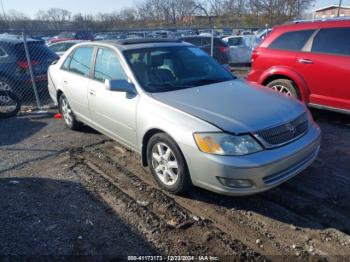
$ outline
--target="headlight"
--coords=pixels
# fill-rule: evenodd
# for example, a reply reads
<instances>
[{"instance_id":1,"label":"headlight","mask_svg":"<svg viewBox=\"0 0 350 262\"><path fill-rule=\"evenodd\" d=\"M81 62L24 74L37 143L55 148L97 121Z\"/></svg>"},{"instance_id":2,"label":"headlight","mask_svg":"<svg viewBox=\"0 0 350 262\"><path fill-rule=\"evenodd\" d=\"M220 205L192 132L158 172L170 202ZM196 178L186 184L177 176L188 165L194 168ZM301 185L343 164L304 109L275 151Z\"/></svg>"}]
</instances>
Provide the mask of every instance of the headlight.
<instances>
[{"instance_id":1,"label":"headlight","mask_svg":"<svg viewBox=\"0 0 350 262\"><path fill-rule=\"evenodd\" d=\"M225 133L195 133L194 136L197 145L199 149L203 152L212 154L223 155L235 155L235 156L251 154L263 150L262 146L252 137L249 135L245 135L237 136Z\"/></svg>"}]
</instances>

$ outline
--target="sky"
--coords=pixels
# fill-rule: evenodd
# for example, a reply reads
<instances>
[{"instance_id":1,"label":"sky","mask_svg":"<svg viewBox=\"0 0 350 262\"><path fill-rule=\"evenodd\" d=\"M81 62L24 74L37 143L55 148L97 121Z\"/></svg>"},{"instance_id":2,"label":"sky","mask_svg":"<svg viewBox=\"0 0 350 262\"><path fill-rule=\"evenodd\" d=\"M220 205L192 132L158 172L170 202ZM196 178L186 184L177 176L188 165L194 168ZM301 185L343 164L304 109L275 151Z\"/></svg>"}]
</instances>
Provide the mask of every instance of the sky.
<instances>
[{"instance_id":1,"label":"sky","mask_svg":"<svg viewBox=\"0 0 350 262\"><path fill-rule=\"evenodd\" d=\"M110 12L124 8L133 6L143 0L2 0L5 12L12 9L19 11L34 18L39 9L45 10L50 8L55 7L66 9L74 13L82 13L95 14L99 12ZM339 0L316 0L314 5L311 9L315 9L326 6L339 3ZM347 5L350 6L350 0L343 0L343 5Z\"/></svg>"}]
</instances>

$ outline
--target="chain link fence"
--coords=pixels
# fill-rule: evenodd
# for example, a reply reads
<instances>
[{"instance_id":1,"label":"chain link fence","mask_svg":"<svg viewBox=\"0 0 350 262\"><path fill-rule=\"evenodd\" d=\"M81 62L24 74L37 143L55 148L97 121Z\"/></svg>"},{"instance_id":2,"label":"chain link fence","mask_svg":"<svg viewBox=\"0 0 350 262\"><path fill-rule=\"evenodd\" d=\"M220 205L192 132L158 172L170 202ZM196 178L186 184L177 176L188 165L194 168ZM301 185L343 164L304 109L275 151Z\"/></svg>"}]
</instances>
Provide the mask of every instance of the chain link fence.
<instances>
[{"instance_id":1,"label":"chain link fence","mask_svg":"<svg viewBox=\"0 0 350 262\"><path fill-rule=\"evenodd\" d=\"M13 91L20 99L22 106L22 111L31 111L35 109L44 109L50 107L52 103L47 86L47 73L48 67L64 53L67 49L80 41L95 40L93 41L105 40L139 38L181 38L186 40L186 37L199 35L209 38L209 46L206 47L208 54L215 56L215 44L213 38L238 35L243 33L248 34L257 35L258 28L251 29L243 28L229 29L225 28L219 29L215 28L187 29L182 28L180 29L154 29L150 30L144 29L134 30L136 29L104 32L74 31L49 31L43 32L27 31L23 32L17 31L3 32L0 35L0 89L9 90ZM205 49L205 47L200 48Z\"/></svg>"},{"instance_id":2,"label":"chain link fence","mask_svg":"<svg viewBox=\"0 0 350 262\"><path fill-rule=\"evenodd\" d=\"M51 51L43 40L37 40L30 37L27 34L23 33L14 35L12 34L0 35L0 90L9 90L15 93L20 100L22 107L22 111L26 111L36 109L42 109L52 104L47 87L47 70L51 63L59 58L58 55Z\"/></svg>"}]
</instances>

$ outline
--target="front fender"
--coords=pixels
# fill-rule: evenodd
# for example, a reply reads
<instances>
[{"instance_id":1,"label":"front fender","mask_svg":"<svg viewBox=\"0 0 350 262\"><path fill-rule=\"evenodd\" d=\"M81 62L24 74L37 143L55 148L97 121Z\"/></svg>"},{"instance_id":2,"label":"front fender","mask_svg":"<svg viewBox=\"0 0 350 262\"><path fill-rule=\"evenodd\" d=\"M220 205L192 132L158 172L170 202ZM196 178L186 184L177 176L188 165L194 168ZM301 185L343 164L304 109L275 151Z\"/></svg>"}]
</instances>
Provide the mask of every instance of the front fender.
<instances>
[{"instance_id":1,"label":"front fender","mask_svg":"<svg viewBox=\"0 0 350 262\"><path fill-rule=\"evenodd\" d=\"M289 67L277 66L273 66L262 73L259 79L259 84L263 85L266 81L270 77L279 75L290 79L296 84L299 90L301 97L302 101L303 101L308 104L309 100L310 91L306 82L303 78L298 72L293 69Z\"/></svg>"}]
</instances>

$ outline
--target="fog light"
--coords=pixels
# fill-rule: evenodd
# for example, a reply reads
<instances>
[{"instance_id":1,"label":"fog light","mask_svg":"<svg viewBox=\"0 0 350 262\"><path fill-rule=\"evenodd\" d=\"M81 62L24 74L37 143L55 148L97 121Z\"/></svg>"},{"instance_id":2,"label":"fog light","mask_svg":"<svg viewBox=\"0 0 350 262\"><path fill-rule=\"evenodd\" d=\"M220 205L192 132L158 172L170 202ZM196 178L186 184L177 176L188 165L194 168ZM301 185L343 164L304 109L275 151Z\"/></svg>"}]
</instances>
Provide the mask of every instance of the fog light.
<instances>
[{"instance_id":1,"label":"fog light","mask_svg":"<svg viewBox=\"0 0 350 262\"><path fill-rule=\"evenodd\" d=\"M221 184L227 187L234 188L251 188L253 185L252 181L247 179L232 179L228 178L218 177L217 178Z\"/></svg>"}]
</instances>

